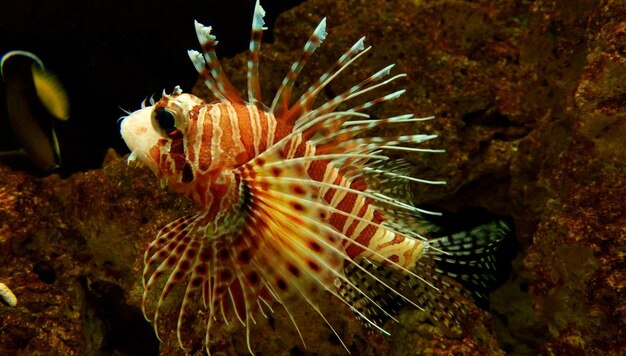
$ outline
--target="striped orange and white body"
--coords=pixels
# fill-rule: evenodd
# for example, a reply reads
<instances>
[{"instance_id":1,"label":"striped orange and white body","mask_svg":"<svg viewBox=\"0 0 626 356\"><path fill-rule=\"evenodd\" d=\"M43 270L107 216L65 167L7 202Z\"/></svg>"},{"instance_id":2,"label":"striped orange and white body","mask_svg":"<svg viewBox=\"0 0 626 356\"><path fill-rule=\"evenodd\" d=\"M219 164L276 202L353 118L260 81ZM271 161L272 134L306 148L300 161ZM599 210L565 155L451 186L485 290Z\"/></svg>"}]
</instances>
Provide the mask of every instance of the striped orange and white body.
<instances>
[{"instance_id":1,"label":"striped orange and white body","mask_svg":"<svg viewBox=\"0 0 626 356\"><path fill-rule=\"evenodd\" d=\"M336 112L338 106L369 92L383 87L403 75L388 76L393 66L387 66L324 104L314 107L314 101L323 88L369 49L361 38L324 74L296 100L292 100L292 89L299 72L326 35L324 18L305 44L302 56L293 64L270 106L263 105L258 77L258 63L264 11L257 2L254 13L248 68L248 97L245 101L225 76L215 54L216 41L209 28L196 22L196 31L204 54L189 50L190 59L217 100L210 103L176 88L174 92L124 118L121 127L122 136L132 152L130 159L138 159L150 168L163 184L193 200L199 207L199 214L182 217L164 227L145 253L143 308L158 330L158 317L165 300L175 287L184 286L184 297L181 301L177 328L180 345L184 348L180 328L190 303L202 302L208 312L206 319L206 347L209 352L209 329L217 316L233 316L247 327L248 335L256 313L265 314L273 302L281 303L289 315L292 298L304 299L325 319L314 302L321 292L329 292L344 302L365 322L382 331L382 320L394 316L379 303L381 299L394 298L432 312L434 319L450 326L457 323L451 301L450 308L440 307L436 295L443 292L435 268L425 263L426 257L452 259L477 253L477 258L461 262L490 269L492 247L506 231L506 226L497 224L480 228L471 233L437 239L426 239L428 229L422 214L435 214L413 207L407 194L409 181L437 184L408 176L406 164L391 161L385 152L398 150L417 152L437 150L421 149L415 145L437 136L414 133L391 137L372 136L374 128L433 119L416 118L409 114L383 119L372 119L364 112L372 106L395 99L405 91L384 93L379 97ZM456 287L449 287L453 297L463 294ZM452 246L449 252L441 251L446 246ZM156 302L149 299L155 290Z\"/></svg>"}]
</instances>

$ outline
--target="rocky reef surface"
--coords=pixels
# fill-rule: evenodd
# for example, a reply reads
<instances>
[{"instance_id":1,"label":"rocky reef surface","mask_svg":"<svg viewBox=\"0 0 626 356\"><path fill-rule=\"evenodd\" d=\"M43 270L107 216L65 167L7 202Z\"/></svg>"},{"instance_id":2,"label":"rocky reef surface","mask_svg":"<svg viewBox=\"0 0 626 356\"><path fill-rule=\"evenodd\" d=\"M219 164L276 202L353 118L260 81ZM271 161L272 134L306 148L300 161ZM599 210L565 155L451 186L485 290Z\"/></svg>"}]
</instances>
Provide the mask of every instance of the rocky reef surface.
<instances>
[{"instance_id":1,"label":"rocky reef surface","mask_svg":"<svg viewBox=\"0 0 626 356\"><path fill-rule=\"evenodd\" d=\"M322 306L353 354L375 355L440 354L626 354L626 40L626 5L620 1L461 1L311 0L283 14L277 21L273 43L262 47L261 73L264 98L271 99L282 78L318 21L327 15L329 36L304 70L298 89L304 89L330 66L342 52L364 34L374 49L322 94L330 98L391 62L408 77L392 89L407 88L407 92L393 103L378 107L371 113L379 118L407 113L438 118L423 124L423 131L441 136L433 145L447 149L447 154L408 155L417 176L448 180L447 186L414 185L416 202L455 211L470 205L513 218L519 250L509 280L491 295L489 310L472 309L473 317L462 338L446 338L416 311L403 311L399 324L389 324L390 338L363 328L345 307L331 297ZM161 226L194 209L189 203L160 189L149 171L110 152L102 169L75 174L65 180L57 176L38 178L0 166L0 281L11 288L19 300L15 308L0 303L0 354L116 354L180 354L174 331L163 330L161 345L140 312L142 253ZM307 324L300 325L309 349L305 349L287 317L279 310L268 320L261 319L253 337L253 348L263 354L344 354L343 348L309 308L296 311ZM239 325L216 325L211 337L213 354L246 354L245 329ZM223 62L236 87L245 89L245 53ZM202 354L201 338L190 337L193 353ZM165 321L175 326L175 315L164 315ZM196 324L187 333L201 332ZM206 96L200 84L194 91Z\"/></svg>"}]
</instances>

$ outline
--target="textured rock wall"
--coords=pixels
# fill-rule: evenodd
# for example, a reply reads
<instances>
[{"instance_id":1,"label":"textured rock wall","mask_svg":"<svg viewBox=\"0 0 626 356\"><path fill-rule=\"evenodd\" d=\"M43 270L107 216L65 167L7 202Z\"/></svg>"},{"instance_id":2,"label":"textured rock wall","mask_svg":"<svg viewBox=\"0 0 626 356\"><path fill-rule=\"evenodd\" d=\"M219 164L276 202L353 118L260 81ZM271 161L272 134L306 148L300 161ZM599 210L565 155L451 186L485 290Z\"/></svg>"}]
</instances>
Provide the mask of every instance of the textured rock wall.
<instances>
[{"instance_id":1,"label":"textured rock wall","mask_svg":"<svg viewBox=\"0 0 626 356\"><path fill-rule=\"evenodd\" d=\"M308 65L297 88L304 89L363 34L374 49L323 93L329 98L389 63L396 63L395 71L407 73L407 79L393 88L407 88L407 93L395 102L374 109L373 116L384 117L410 112L423 116L436 115L439 119L425 123L422 130L442 136L432 145L446 149L448 153L405 156L414 164L416 176L448 180L446 187L415 185L416 201L455 210L465 206L476 206L514 218L519 250L509 282L492 294L490 311L473 310L473 320L462 339L445 339L416 312L403 312L400 324L389 325L392 336L387 338L363 329L340 303L330 301L323 306L354 354L617 354L626 352L625 262L626 238L626 119L626 5L618 1L452 1L312 0L282 15L277 22L274 43L262 47L261 68L263 95L270 100L287 70L318 21L327 15L329 36ZM112 155L102 170L79 173L66 180L55 177L38 179L0 167L0 281L10 286L19 299L16 308L0 305L0 354L29 354L52 350L61 355L118 352L129 354L157 353L158 343L140 312L142 254L159 227L192 208L185 201L160 190L149 172ZM285 315L280 311L267 322L261 322L253 340L253 348L266 354L298 354L305 352ZM312 322L304 328L305 340L323 354L341 354L343 349L316 317L304 308L299 313ZM214 350L225 354L246 353L245 330L237 325L219 325L212 336ZM237 88L245 89L245 53L224 62ZM174 332L163 333L162 354L179 353ZM189 330L193 353L202 354L201 337L192 337L202 326L193 324Z\"/></svg>"}]
</instances>

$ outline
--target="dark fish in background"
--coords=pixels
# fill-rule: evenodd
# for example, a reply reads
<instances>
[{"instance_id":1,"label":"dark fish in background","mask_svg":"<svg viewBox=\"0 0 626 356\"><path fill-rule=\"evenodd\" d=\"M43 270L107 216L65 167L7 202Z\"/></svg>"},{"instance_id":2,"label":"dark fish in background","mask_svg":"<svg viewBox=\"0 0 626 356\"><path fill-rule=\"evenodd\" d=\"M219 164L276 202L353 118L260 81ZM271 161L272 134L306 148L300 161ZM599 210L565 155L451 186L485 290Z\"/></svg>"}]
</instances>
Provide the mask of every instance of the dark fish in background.
<instances>
[{"instance_id":1,"label":"dark fish in background","mask_svg":"<svg viewBox=\"0 0 626 356\"><path fill-rule=\"evenodd\" d=\"M59 147L54 128L54 121L59 120L66 121L69 117L69 102L66 92L56 77L44 68L43 62L31 52L17 50L6 53L2 58L0 64L2 76L5 86L8 117L14 134L21 146L20 150L0 152L0 158L25 154L38 169L46 171L59 167L61 160Z\"/></svg>"}]
</instances>

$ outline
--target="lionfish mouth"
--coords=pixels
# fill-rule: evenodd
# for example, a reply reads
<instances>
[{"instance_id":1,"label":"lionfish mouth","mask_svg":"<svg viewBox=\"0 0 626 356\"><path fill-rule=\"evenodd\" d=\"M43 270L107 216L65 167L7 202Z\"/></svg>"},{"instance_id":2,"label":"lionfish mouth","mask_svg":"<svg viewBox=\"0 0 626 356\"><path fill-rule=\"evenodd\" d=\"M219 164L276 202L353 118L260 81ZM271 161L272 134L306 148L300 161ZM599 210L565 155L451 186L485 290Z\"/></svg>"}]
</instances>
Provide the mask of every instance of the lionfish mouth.
<instances>
[{"instance_id":1,"label":"lionfish mouth","mask_svg":"<svg viewBox=\"0 0 626 356\"><path fill-rule=\"evenodd\" d=\"M138 159L144 163L155 172L158 168L156 160L151 156L150 151L157 143L162 138L159 134L152 126L151 118L152 112L152 106L144 106L143 108L128 115L121 120L120 129L122 137L131 152L128 160L131 161Z\"/></svg>"}]
</instances>

